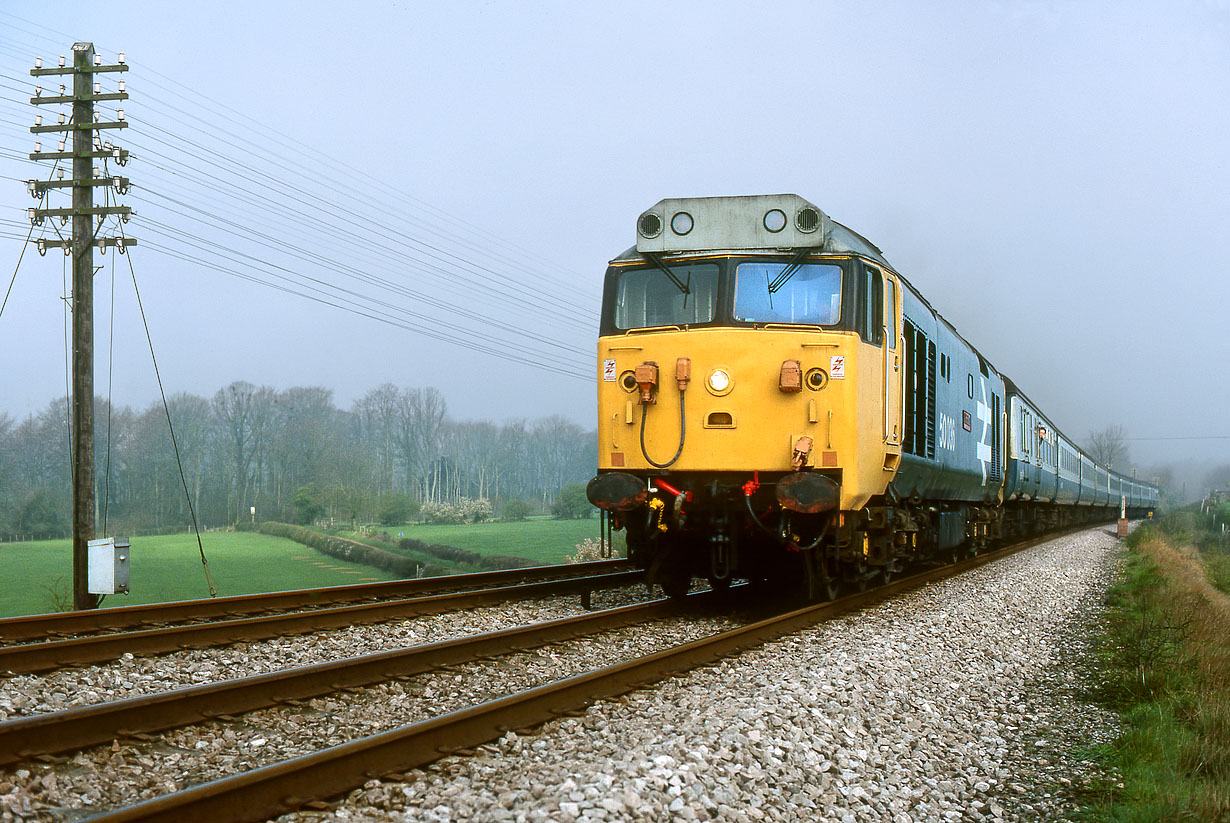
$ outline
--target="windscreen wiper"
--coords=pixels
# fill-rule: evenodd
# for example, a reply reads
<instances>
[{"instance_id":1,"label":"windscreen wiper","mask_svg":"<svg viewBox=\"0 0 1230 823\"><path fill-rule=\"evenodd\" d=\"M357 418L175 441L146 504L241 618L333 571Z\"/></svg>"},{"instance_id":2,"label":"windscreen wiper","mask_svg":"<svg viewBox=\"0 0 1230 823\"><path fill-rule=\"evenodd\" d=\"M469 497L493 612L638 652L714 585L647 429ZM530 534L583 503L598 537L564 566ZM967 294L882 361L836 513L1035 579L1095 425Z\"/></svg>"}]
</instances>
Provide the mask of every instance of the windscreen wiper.
<instances>
[{"instance_id":1,"label":"windscreen wiper","mask_svg":"<svg viewBox=\"0 0 1230 823\"><path fill-rule=\"evenodd\" d=\"M798 250L790 261L772 282L768 284L768 290L771 295L779 291L790 278L800 269L804 259L809 253L814 250L809 247L805 247Z\"/></svg>"},{"instance_id":2,"label":"windscreen wiper","mask_svg":"<svg viewBox=\"0 0 1230 823\"><path fill-rule=\"evenodd\" d=\"M659 255L647 252L643 255L646 257L671 280L681 293L686 295L691 293L687 284L680 280L671 269L662 262Z\"/></svg>"}]
</instances>

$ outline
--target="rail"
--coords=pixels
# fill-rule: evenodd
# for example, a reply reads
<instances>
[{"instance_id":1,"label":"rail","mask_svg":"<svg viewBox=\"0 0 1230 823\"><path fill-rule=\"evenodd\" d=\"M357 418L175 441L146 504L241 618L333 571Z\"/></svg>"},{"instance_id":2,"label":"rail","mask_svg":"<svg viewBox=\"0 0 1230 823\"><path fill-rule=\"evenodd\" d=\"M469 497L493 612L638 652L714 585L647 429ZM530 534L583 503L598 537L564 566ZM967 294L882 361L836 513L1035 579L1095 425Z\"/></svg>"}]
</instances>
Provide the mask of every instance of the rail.
<instances>
[{"instance_id":1,"label":"rail","mask_svg":"<svg viewBox=\"0 0 1230 823\"><path fill-rule=\"evenodd\" d=\"M518 569L346 585L108 608L0 618L0 642L9 643L185 622L196 622L381 599L402 598L436 592L512 585L524 582L632 569L628 560L608 560L574 564L565 564Z\"/></svg>"},{"instance_id":2,"label":"rail","mask_svg":"<svg viewBox=\"0 0 1230 823\"><path fill-rule=\"evenodd\" d=\"M907 577L870 591L852 594L824 604L805 607L640 658L578 675L440 716L114 810L87 819L96 823L172 823L187 819L207 819L215 823L243 823L275 817L315 800L332 797L361 786L366 780L423 766L446 754L496 739L507 730L526 728L581 709L597 700L613 697L719 659L929 583L959 574L1055 538L1052 534Z\"/></svg>"},{"instance_id":3,"label":"rail","mask_svg":"<svg viewBox=\"0 0 1230 823\"><path fill-rule=\"evenodd\" d=\"M124 737L161 731L223 716L230 716L384 681L572 639L680 613L683 605L663 599L455 639L415 646L136 697L0 722L0 767L42 755L62 753Z\"/></svg>"},{"instance_id":4,"label":"rail","mask_svg":"<svg viewBox=\"0 0 1230 823\"><path fill-rule=\"evenodd\" d=\"M216 646L345 627L357 624L370 624L416 616L488 606L500 603L628 585L642 581L643 575L637 570L550 580L516 585L280 614L117 633L0 647L0 672L30 673L103 662L117 658L124 654L151 655L193 648Z\"/></svg>"}]
</instances>

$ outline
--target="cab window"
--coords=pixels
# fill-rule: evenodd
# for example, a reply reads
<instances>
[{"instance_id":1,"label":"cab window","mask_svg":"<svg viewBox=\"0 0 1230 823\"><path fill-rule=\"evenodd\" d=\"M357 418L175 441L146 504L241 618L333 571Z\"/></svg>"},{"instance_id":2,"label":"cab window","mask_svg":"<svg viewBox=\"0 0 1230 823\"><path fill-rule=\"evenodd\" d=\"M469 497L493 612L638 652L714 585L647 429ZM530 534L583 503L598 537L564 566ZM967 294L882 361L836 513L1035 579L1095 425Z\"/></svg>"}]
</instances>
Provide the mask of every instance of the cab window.
<instances>
[{"instance_id":1,"label":"cab window","mask_svg":"<svg viewBox=\"0 0 1230 823\"><path fill-rule=\"evenodd\" d=\"M620 275L617 287L614 317L616 327L621 330L706 323L713 321L716 312L719 277L719 266L713 263L696 264L668 264L671 275L656 267L628 270Z\"/></svg>"},{"instance_id":2,"label":"cab window","mask_svg":"<svg viewBox=\"0 0 1230 823\"><path fill-rule=\"evenodd\" d=\"M810 263L800 265L791 271L780 262L746 261L738 264L735 273L734 319L741 322L830 325L839 322L841 311L842 271L838 265Z\"/></svg>"},{"instance_id":3,"label":"cab window","mask_svg":"<svg viewBox=\"0 0 1230 823\"><path fill-rule=\"evenodd\" d=\"M864 265L860 304L860 331L864 340L874 345L881 345L883 338L883 279L880 270Z\"/></svg>"}]
</instances>

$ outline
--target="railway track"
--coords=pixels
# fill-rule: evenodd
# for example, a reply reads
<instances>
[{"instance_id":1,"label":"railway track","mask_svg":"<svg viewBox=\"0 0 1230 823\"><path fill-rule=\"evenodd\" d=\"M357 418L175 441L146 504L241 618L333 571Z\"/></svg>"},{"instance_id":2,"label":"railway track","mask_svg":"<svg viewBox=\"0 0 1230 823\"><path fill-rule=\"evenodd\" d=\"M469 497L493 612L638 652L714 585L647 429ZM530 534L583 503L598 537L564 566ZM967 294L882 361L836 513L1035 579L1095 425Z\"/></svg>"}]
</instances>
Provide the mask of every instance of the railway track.
<instances>
[{"instance_id":1,"label":"railway track","mask_svg":"<svg viewBox=\"0 0 1230 823\"><path fill-rule=\"evenodd\" d=\"M445 641L415 646L252 676L0 722L0 767L43 755L59 754L122 737L131 737L222 717L228 717L280 704L292 704L317 696L590 635L680 613L682 604L658 600Z\"/></svg>"},{"instance_id":2,"label":"railway track","mask_svg":"<svg viewBox=\"0 0 1230 823\"><path fill-rule=\"evenodd\" d=\"M610 571L603 569L583 569L564 567L562 576L555 572L545 575L550 579L440 594L430 594L259 616L178 625L160 628L89 635L0 647L0 672L31 673L108 661L126 654L152 655L185 649L224 645L344 627L473 608L513 601L576 593L586 594L597 589L631 585L643 579L640 571ZM485 582L494 582L498 579L485 578Z\"/></svg>"},{"instance_id":3,"label":"railway track","mask_svg":"<svg viewBox=\"0 0 1230 823\"><path fill-rule=\"evenodd\" d=\"M885 599L930 582L953 576L1056 537L1052 535L916 574L871 591L848 595L832 602L794 610L646 656L597 669L299 757L277 762L88 818L97 821L176 821L195 818L216 821L246 821L261 820L352 790L371 778L405 771L432 762L447 753L469 748L496 738L508 730L529 727L561 715L578 711L596 700L613 697ZM672 607L656 604L586 616L593 621L618 620L637 611ZM541 627L530 627L519 641L496 632L484 642L509 645L518 642L537 643L532 634ZM396 674L397 668L387 661L372 662L367 676ZM33 731L41 717L9 721ZM0 739L0 748L21 745L17 737ZM557 620L556 633L578 631ZM276 696L277 688L269 688L263 700ZM451 653L456 653L464 643L457 643Z\"/></svg>"},{"instance_id":4,"label":"railway track","mask_svg":"<svg viewBox=\"0 0 1230 823\"><path fill-rule=\"evenodd\" d=\"M9 644L124 630L129 630L244 617L381 600L400 599L434 593L489 588L584 575L626 571L632 568L628 560L606 560L578 564L558 565L307 589L46 614L0 618L0 643Z\"/></svg>"}]
</instances>

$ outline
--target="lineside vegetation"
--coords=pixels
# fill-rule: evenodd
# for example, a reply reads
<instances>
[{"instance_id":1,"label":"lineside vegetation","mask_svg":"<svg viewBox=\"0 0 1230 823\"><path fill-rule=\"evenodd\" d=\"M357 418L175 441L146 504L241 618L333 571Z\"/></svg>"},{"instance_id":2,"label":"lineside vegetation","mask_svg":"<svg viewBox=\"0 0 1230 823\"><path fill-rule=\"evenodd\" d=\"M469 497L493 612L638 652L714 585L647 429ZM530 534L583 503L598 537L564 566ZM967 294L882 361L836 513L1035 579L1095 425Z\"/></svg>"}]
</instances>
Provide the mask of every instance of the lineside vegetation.
<instances>
[{"instance_id":1,"label":"lineside vegetation","mask_svg":"<svg viewBox=\"0 0 1230 823\"><path fill-rule=\"evenodd\" d=\"M1177 512L1156 523L1143 525L1128 539L1124 580L1110 591L1095 698L1120 714L1126 731L1113 743L1099 748L1098 755L1122 775L1122 783L1087 798L1082 813L1089 821L1230 821L1230 597L1226 593L1227 554L1202 526L1201 518L1191 512Z\"/></svg>"}]
</instances>

